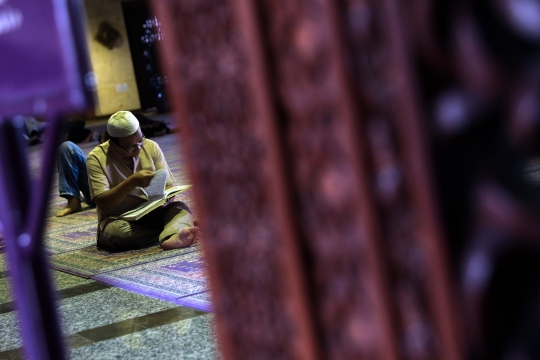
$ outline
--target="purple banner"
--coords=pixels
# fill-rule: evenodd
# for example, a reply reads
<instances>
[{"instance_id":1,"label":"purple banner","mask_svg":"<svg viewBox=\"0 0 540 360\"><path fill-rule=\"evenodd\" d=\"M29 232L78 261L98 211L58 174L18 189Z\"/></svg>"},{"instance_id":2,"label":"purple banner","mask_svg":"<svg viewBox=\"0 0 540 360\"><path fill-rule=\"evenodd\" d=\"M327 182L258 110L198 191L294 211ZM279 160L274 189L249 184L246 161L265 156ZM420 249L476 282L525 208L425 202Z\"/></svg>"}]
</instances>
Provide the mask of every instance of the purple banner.
<instances>
[{"instance_id":1,"label":"purple banner","mask_svg":"<svg viewBox=\"0 0 540 360\"><path fill-rule=\"evenodd\" d=\"M85 78L90 86L94 83L92 73L84 70L85 64L84 50L76 45L85 43L84 39L75 39L80 35L71 14L73 10L68 7L68 2L47 0L0 0L0 116L57 114L63 112L76 110L84 107L89 103L85 88ZM76 19L80 25L82 19Z\"/></svg>"}]
</instances>

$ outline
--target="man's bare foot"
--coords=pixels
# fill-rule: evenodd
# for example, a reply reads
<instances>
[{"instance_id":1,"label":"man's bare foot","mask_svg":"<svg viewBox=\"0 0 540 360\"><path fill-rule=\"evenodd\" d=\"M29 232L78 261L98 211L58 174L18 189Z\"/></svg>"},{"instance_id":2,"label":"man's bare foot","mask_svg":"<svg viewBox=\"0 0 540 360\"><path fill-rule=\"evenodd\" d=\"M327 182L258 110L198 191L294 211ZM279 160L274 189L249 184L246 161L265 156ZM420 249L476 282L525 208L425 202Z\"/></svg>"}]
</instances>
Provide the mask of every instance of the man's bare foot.
<instances>
[{"instance_id":1,"label":"man's bare foot","mask_svg":"<svg viewBox=\"0 0 540 360\"><path fill-rule=\"evenodd\" d=\"M194 226L192 227L186 227L181 230L180 233L172 235L169 239L165 240L160 246L165 250L183 248L188 247L198 242L201 236L201 234L199 226ZM199 223L194 221L194 224L196 225Z\"/></svg>"},{"instance_id":2,"label":"man's bare foot","mask_svg":"<svg viewBox=\"0 0 540 360\"><path fill-rule=\"evenodd\" d=\"M82 209L80 199L75 197L70 197L67 202L66 207L59 211L56 215L56 217L62 217L79 211Z\"/></svg>"}]
</instances>

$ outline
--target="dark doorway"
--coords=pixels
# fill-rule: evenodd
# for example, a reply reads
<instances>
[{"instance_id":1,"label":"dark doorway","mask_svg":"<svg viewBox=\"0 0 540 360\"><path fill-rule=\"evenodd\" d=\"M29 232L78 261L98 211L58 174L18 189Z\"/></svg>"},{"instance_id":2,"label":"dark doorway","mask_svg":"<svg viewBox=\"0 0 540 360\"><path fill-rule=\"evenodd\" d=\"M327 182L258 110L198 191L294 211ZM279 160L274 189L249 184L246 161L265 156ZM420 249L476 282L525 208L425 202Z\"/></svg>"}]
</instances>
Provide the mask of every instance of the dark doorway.
<instances>
[{"instance_id":1,"label":"dark doorway","mask_svg":"<svg viewBox=\"0 0 540 360\"><path fill-rule=\"evenodd\" d=\"M156 109L161 113L168 112L165 90L165 84L166 76L161 72L157 49L157 42L161 41L160 24L158 20L150 11L146 1L131 1L122 3L123 12L131 53L139 95L142 110L152 110Z\"/></svg>"}]
</instances>

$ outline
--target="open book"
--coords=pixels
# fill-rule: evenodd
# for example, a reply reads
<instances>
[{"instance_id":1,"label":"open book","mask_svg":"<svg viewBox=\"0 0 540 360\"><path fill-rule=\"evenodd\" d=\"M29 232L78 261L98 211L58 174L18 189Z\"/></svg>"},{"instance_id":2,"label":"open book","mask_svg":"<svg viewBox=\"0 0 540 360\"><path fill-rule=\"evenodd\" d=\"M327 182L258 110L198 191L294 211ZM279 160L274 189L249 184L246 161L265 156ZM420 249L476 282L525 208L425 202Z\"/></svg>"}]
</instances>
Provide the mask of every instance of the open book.
<instances>
[{"instance_id":1,"label":"open book","mask_svg":"<svg viewBox=\"0 0 540 360\"><path fill-rule=\"evenodd\" d=\"M167 202L171 198L177 195L191 187L191 185L187 185L175 186L168 189L165 189L168 172L163 169L154 172L154 177L146 188L138 188L147 196L148 200L137 207L120 215L118 218L129 221L134 221L139 219Z\"/></svg>"}]
</instances>

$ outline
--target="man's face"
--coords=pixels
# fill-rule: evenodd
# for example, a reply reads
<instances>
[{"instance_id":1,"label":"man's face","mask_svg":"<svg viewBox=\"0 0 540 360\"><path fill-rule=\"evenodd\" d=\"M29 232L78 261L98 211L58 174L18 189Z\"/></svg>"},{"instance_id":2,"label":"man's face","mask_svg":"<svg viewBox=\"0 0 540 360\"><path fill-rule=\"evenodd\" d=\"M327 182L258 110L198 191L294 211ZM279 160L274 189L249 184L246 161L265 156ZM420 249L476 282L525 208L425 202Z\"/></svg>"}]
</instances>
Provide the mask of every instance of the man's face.
<instances>
[{"instance_id":1,"label":"man's face","mask_svg":"<svg viewBox=\"0 0 540 360\"><path fill-rule=\"evenodd\" d=\"M124 157L135 157L139 155L141 146L143 145L145 139L140 129L138 129L136 133L130 136L124 137L118 139L118 144L115 144L115 148L120 155Z\"/></svg>"}]
</instances>

